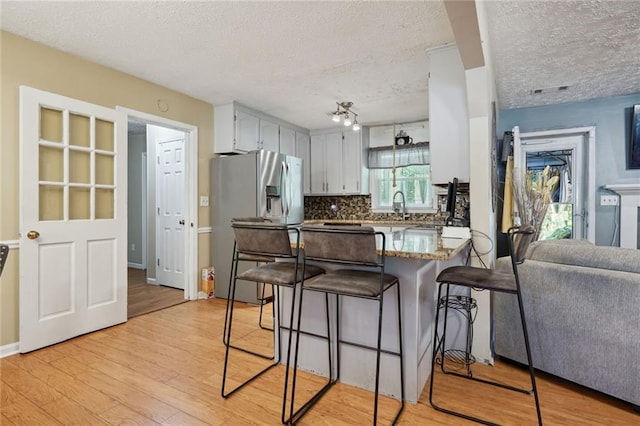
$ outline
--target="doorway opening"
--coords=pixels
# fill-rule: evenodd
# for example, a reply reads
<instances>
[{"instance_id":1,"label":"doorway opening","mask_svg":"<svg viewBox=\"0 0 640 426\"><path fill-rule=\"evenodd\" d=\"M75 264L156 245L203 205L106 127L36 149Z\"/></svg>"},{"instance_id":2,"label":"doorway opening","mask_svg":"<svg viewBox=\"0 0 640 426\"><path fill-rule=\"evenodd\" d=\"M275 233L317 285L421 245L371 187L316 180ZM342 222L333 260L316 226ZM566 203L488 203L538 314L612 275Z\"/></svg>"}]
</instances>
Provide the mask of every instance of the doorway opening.
<instances>
[{"instance_id":1,"label":"doorway opening","mask_svg":"<svg viewBox=\"0 0 640 426\"><path fill-rule=\"evenodd\" d=\"M161 309L196 298L197 190L197 127L118 107L126 113L129 125L128 146L128 275L128 318Z\"/></svg>"},{"instance_id":2,"label":"doorway opening","mask_svg":"<svg viewBox=\"0 0 640 426\"><path fill-rule=\"evenodd\" d=\"M595 243L595 224L589 222L595 217L595 203L593 195L595 190L595 127L589 127L521 133L518 127L514 127L514 166L534 175L543 171L559 177L559 186L555 192L542 226L540 239L585 238Z\"/></svg>"}]
</instances>

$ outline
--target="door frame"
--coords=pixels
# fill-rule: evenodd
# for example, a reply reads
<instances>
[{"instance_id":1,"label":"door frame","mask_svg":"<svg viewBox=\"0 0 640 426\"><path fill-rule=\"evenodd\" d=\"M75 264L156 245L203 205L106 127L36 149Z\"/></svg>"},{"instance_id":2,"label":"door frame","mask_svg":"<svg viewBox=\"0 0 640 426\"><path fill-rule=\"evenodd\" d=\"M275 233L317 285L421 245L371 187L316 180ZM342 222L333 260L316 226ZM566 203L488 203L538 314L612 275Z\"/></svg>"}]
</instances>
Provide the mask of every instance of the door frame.
<instances>
[{"instance_id":1,"label":"door frame","mask_svg":"<svg viewBox=\"0 0 640 426\"><path fill-rule=\"evenodd\" d=\"M185 171L187 183L187 193L185 211L185 219L189 224L185 232L186 237L185 264L185 278L184 295L185 299L193 300L197 299L198 270L198 255L197 251L198 241L198 144L198 127L193 125L181 122L120 106L116 106L116 110L122 111L127 115L127 119L132 119L163 127L166 127L185 132Z\"/></svg>"},{"instance_id":2,"label":"door frame","mask_svg":"<svg viewBox=\"0 0 640 426\"><path fill-rule=\"evenodd\" d=\"M596 165L595 160L595 126L589 126L572 128L520 133L519 126L513 127L514 137L514 166L519 167L524 159L521 145L533 140L546 138L550 139L577 135L583 137L584 156L586 154L586 162L584 168L586 188L584 192L587 198L586 202L587 208L586 217L582 220L586 220L586 236L589 241L595 244L595 233L596 229L595 218L596 199L595 184L596 181L595 176Z\"/></svg>"}]
</instances>

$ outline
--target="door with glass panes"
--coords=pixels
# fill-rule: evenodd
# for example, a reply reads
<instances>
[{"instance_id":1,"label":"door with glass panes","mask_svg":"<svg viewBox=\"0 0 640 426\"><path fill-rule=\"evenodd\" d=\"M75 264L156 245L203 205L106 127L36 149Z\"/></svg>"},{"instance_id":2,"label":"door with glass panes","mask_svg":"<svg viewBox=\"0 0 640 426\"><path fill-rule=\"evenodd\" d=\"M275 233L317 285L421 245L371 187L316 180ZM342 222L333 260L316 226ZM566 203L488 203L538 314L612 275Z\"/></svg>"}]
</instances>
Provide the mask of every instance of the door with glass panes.
<instances>
[{"instance_id":1,"label":"door with glass panes","mask_svg":"<svg viewBox=\"0 0 640 426\"><path fill-rule=\"evenodd\" d=\"M20 87L20 231L20 352L26 352L125 321L127 317L126 234L126 125L126 117L122 112L27 87Z\"/></svg>"}]
</instances>

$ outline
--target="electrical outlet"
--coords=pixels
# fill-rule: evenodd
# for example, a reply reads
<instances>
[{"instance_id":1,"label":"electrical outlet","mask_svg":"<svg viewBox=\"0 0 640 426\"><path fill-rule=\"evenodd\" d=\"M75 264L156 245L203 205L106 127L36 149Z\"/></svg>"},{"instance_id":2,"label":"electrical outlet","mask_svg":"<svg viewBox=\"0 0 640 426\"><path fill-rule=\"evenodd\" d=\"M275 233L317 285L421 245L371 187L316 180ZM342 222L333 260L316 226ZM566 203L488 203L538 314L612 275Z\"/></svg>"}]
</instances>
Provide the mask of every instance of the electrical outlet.
<instances>
[{"instance_id":1,"label":"electrical outlet","mask_svg":"<svg viewBox=\"0 0 640 426\"><path fill-rule=\"evenodd\" d=\"M614 195L601 195L600 204L602 206L616 206L619 204L619 200L618 196Z\"/></svg>"},{"instance_id":2,"label":"electrical outlet","mask_svg":"<svg viewBox=\"0 0 640 426\"><path fill-rule=\"evenodd\" d=\"M203 207L208 207L209 205L209 197L207 196L200 196L200 206Z\"/></svg>"}]
</instances>

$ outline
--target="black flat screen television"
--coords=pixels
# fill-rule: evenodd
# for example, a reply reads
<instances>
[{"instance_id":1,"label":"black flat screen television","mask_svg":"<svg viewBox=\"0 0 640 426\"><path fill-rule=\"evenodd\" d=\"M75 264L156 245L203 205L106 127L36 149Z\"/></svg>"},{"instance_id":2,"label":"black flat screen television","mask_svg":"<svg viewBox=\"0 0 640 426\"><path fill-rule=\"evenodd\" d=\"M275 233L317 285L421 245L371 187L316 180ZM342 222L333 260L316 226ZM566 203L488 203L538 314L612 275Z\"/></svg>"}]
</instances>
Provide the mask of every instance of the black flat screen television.
<instances>
[{"instance_id":1,"label":"black flat screen television","mask_svg":"<svg viewBox=\"0 0 640 426\"><path fill-rule=\"evenodd\" d=\"M634 105L632 113L631 128L628 155L628 169L640 169L640 104L637 105Z\"/></svg>"}]
</instances>

